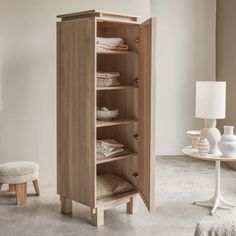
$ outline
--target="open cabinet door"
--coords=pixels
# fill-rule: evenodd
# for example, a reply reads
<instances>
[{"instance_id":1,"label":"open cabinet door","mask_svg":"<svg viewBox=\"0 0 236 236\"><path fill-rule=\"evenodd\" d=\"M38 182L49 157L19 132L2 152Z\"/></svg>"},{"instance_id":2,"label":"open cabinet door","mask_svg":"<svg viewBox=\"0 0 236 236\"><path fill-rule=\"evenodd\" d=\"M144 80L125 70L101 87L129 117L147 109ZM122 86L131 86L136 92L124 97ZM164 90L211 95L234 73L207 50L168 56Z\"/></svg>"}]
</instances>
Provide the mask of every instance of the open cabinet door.
<instances>
[{"instance_id":1,"label":"open cabinet door","mask_svg":"<svg viewBox=\"0 0 236 236\"><path fill-rule=\"evenodd\" d=\"M139 153L138 174L139 172L138 184L139 192L145 203L150 212L154 210L154 172L155 164L154 160L155 152L154 150L155 146L155 102L155 65L154 63L155 49L154 45L155 41L155 19L151 18L140 25L139 46L139 126Z\"/></svg>"}]
</instances>

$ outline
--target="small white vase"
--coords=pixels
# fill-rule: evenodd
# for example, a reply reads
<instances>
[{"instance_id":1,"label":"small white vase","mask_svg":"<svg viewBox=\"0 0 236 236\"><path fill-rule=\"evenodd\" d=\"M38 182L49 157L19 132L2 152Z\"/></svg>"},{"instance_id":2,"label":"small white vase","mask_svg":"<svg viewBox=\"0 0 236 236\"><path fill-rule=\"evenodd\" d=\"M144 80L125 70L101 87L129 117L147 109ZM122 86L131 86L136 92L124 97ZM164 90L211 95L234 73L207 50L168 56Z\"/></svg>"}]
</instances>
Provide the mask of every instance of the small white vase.
<instances>
[{"instance_id":1,"label":"small white vase","mask_svg":"<svg viewBox=\"0 0 236 236\"><path fill-rule=\"evenodd\" d=\"M218 141L218 146L220 150L224 157L233 158L231 157L236 157L236 137L233 132L234 128L234 126L224 126L224 133L221 138L219 142Z\"/></svg>"},{"instance_id":2,"label":"small white vase","mask_svg":"<svg viewBox=\"0 0 236 236\"><path fill-rule=\"evenodd\" d=\"M201 137L198 144L198 151L199 155L205 156L206 155L209 153L209 143L207 139L202 137Z\"/></svg>"}]
</instances>

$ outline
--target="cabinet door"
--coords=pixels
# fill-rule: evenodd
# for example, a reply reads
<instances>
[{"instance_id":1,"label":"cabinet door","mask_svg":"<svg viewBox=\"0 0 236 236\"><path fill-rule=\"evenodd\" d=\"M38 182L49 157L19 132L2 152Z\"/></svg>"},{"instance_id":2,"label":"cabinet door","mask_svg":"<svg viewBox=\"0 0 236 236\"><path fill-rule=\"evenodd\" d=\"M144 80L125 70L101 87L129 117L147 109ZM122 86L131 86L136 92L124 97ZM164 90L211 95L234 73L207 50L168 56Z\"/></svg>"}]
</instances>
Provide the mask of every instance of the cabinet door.
<instances>
[{"instance_id":1,"label":"cabinet door","mask_svg":"<svg viewBox=\"0 0 236 236\"><path fill-rule=\"evenodd\" d=\"M139 156L138 171L139 175L138 182L139 192L150 212L154 209L154 177L155 163L154 161L155 153L154 149L155 145L155 117L154 119L155 111L155 75L154 66L155 46L154 48L155 38L154 20L152 18L140 25L139 46L139 124Z\"/></svg>"},{"instance_id":2,"label":"cabinet door","mask_svg":"<svg viewBox=\"0 0 236 236\"><path fill-rule=\"evenodd\" d=\"M96 181L95 145L96 143L96 129L95 125L96 119L96 103L95 80L96 67L95 46L95 32L96 28L94 18L89 18L77 20L60 22L57 25L57 116L57 134L58 140L57 144L58 166L58 192L61 196L81 203L91 207L95 207L96 201L95 191Z\"/></svg>"}]
</instances>

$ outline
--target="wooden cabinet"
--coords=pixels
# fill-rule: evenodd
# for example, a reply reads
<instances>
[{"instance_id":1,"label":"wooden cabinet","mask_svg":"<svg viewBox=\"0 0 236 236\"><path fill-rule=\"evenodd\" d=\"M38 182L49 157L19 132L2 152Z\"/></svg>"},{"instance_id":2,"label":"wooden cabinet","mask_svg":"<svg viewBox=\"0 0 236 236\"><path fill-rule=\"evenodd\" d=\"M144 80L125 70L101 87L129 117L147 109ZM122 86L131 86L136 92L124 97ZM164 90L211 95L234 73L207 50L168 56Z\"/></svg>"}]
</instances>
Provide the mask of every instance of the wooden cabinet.
<instances>
[{"instance_id":1,"label":"wooden cabinet","mask_svg":"<svg viewBox=\"0 0 236 236\"><path fill-rule=\"evenodd\" d=\"M137 196L140 195L149 210L154 209L154 137L155 79L153 69L154 56L155 52L154 45L154 22L152 18L140 24L136 17L104 12L89 11L59 16L62 20L57 23L57 141L57 155L58 193L61 197L62 205L62 212L67 213L72 212L72 200L91 207L92 223L98 226L103 224L105 210L120 204L127 203L127 213L134 213L137 209ZM98 174L115 174L127 180L136 187L135 191L129 192L98 200L96 194L96 179ZM96 139L109 138L115 139L124 144L129 150L128 154L108 159L96 160ZM122 37L129 46L129 51L98 52L96 48L96 36L103 37ZM120 86L112 87L96 87L96 71L116 71L120 73ZM96 107L104 104L117 107L119 111L119 117L111 121L96 121Z\"/></svg>"}]
</instances>

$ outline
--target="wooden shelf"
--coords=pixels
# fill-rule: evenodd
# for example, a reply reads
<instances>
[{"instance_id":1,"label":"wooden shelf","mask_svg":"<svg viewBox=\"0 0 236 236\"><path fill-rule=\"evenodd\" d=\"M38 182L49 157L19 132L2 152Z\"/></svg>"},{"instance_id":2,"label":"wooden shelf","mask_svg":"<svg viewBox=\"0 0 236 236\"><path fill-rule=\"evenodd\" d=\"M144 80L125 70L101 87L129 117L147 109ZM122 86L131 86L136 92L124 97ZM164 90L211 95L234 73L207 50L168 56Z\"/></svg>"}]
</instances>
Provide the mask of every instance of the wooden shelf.
<instances>
[{"instance_id":1,"label":"wooden shelf","mask_svg":"<svg viewBox=\"0 0 236 236\"><path fill-rule=\"evenodd\" d=\"M97 87L97 90L125 90L139 88L137 86L129 85L127 86L119 86L105 87Z\"/></svg>"},{"instance_id":2,"label":"wooden shelf","mask_svg":"<svg viewBox=\"0 0 236 236\"><path fill-rule=\"evenodd\" d=\"M97 51L97 54L100 55L127 55L134 54L138 54L138 52L136 51L111 51L107 52L103 51L105 52L99 51Z\"/></svg>"},{"instance_id":3,"label":"wooden shelf","mask_svg":"<svg viewBox=\"0 0 236 236\"><path fill-rule=\"evenodd\" d=\"M103 206L104 210L108 209L112 206L124 203L127 203L131 197L137 194L138 193L137 190L132 190L134 191L131 191L119 194L113 196L100 199L97 200L97 207L99 206Z\"/></svg>"},{"instance_id":4,"label":"wooden shelf","mask_svg":"<svg viewBox=\"0 0 236 236\"><path fill-rule=\"evenodd\" d=\"M105 127L110 126L123 125L135 123L137 123L137 120L131 119L116 119L118 120L104 121L98 121L97 119L96 126L97 127Z\"/></svg>"},{"instance_id":5,"label":"wooden shelf","mask_svg":"<svg viewBox=\"0 0 236 236\"><path fill-rule=\"evenodd\" d=\"M97 159L96 164L100 164L110 162L116 161L128 158L137 157L137 154L135 153L127 153L127 154L119 156L114 157L110 157L101 159Z\"/></svg>"}]
</instances>

